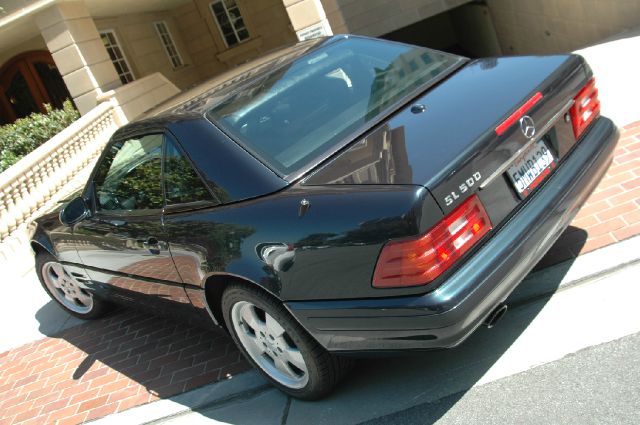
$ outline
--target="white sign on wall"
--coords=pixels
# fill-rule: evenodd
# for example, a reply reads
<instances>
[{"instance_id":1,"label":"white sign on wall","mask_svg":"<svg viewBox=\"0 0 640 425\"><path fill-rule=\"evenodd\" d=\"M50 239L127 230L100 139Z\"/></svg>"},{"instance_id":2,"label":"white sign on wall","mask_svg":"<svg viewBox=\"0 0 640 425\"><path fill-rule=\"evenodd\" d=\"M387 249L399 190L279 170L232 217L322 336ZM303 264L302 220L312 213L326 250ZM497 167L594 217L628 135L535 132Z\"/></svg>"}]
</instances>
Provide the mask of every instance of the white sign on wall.
<instances>
[{"instance_id":1,"label":"white sign on wall","mask_svg":"<svg viewBox=\"0 0 640 425\"><path fill-rule=\"evenodd\" d=\"M296 32L299 41L302 41L329 35L333 35L327 22L325 20L323 21L305 28Z\"/></svg>"}]
</instances>

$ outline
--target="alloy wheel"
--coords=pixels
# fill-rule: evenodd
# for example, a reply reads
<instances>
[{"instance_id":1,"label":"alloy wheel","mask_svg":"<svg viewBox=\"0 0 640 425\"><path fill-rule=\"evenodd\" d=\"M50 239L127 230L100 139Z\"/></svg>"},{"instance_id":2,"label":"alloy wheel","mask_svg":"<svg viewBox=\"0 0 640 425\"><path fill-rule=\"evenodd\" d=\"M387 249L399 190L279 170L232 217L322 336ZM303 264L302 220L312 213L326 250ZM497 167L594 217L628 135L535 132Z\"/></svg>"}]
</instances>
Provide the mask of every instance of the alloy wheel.
<instances>
[{"instance_id":1,"label":"alloy wheel","mask_svg":"<svg viewBox=\"0 0 640 425\"><path fill-rule=\"evenodd\" d=\"M264 310L247 301L239 301L232 306L231 317L235 332L244 348L253 361L271 377L278 382L287 387L297 389L305 387L309 379L308 369L302 354L282 325Z\"/></svg>"},{"instance_id":2,"label":"alloy wheel","mask_svg":"<svg viewBox=\"0 0 640 425\"><path fill-rule=\"evenodd\" d=\"M81 314L87 314L93 309L93 297L71 274L67 272L63 265L57 262L49 261L42 266L42 275L44 282L51 293L58 302L71 311Z\"/></svg>"}]
</instances>

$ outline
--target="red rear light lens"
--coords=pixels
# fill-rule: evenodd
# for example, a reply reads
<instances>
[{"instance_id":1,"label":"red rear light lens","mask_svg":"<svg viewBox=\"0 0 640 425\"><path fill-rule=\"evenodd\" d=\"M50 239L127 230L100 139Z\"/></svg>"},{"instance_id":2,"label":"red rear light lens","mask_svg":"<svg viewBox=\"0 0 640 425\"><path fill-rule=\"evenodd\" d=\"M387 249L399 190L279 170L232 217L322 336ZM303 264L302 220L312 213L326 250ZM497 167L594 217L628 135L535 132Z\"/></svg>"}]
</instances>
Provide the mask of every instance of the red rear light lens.
<instances>
[{"instance_id":1,"label":"red rear light lens","mask_svg":"<svg viewBox=\"0 0 640 425\"><path fill-rule=\"evenodd\" d=\"M502 135L510 127L523 116L536 104L544 97L540 92L537 92L519 108L508 117L508 118L495 128L495 131L498 136Z\"/></svg>"},{"instance_id":2,"label":"red rear light lens","mask_svg":"<svg viewBox=\"0 0 640 425\"><path fill-rule=\"evenodd\" d=\"M595 78L592 78L580 91L574 99L574 104L570 110L570 114L572 122L574 134L577 140L581 136L584 131L594 120L599 115L600 109L600 102L598 98L598 90L595 85Z\"/></svg>"},{"instance_id":3,"label":"red rear light lens","mask_svg":"<svg viewBox=\"0 0 640 425\"><path fill-rule=\"evenodd\" d=\"M434 280L452 265L493 227L483 206L477 196L473 195L425 234L417 239L387 243L380 254L373 277L373 286L379 288L398 287L424 285Z\"/></svg>"}]
</instances>

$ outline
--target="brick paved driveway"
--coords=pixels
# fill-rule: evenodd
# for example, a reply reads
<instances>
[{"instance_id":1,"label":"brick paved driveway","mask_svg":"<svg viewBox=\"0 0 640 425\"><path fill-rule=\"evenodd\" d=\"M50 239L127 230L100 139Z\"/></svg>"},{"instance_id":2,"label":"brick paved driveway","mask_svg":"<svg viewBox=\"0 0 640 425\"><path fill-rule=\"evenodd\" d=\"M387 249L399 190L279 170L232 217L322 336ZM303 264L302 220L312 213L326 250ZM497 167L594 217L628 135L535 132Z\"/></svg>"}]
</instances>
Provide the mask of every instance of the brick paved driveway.
<instances>
[{"instance_id":1,"label":"brick paved driveway","mask_svg":"<svg viewBox=\"0 0 640 425\"><path fill-rule=\"evenodd\" d=\"M218 331L203 329L167 318L161 318L128 310L120 310L107 318L75 327L53 337L45 338L0 354L0 425L14 423L37 424L49 423L74 424L123 410L161 398L165 398L233 375L248 369L248 365L226 335ZM625 127L613 164L605 178L570 227L541 262L539 267L559 262L640 233L640 122Z\"/></svg>"}]
</instances>

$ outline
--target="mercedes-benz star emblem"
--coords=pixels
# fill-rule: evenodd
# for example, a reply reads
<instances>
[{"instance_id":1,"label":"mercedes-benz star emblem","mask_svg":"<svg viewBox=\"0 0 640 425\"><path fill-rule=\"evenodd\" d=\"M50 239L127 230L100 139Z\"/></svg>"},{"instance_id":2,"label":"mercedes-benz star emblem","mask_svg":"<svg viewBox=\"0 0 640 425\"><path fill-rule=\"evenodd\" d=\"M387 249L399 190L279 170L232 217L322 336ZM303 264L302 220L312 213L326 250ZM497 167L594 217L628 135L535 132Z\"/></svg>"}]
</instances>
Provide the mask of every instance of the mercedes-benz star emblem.
<instances>
[{"instance_id":1,"label":"mercedes-benz star emblem","mask_svg":"<svg viewBox=\"0 0 640 425\"><path fill-rule=\"evenodd\" d=\"M533 138L536 132L535 124L533 120L530 116L526 115L520 119L520 126L521 130L525 137L529 139Z\"/></svg>"}]
</instances>

